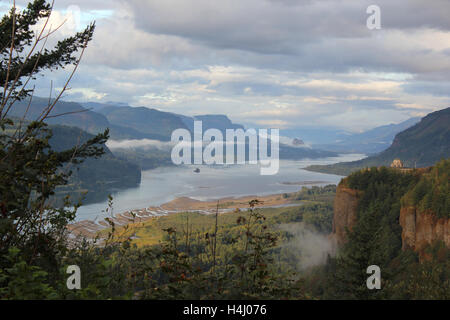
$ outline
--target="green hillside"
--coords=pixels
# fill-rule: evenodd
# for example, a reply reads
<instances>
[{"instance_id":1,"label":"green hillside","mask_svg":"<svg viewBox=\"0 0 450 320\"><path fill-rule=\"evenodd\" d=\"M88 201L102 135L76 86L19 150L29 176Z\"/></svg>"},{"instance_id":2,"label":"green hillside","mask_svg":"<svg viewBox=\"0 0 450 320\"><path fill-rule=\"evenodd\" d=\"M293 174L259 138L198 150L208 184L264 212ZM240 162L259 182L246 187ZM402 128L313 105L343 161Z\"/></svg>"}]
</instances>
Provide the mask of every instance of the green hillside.
<instances>
[{"instance_id":1,"label":"green hillside","mask_svg":"<svg viewBox=\"0 0 450 320\"><path fill-rule=\"evenodd\" d=\"M405 172L383 167L373 170L364 170L353 173L340 184L359 192L358 203L356 210L356 220L346 233L347 240L339 250L335 258L330 258L324 266L317 267L307 281L313 293L325 299L449 299L450 250L442 240L436 240L426 247L424 253L427 258L420 260L418 253L408 248L402 248L402 228L400 219L402 204L416 205L427 213L449 218L448 180L450 169L450 160L442 160L432 168ZM369 265L379 266L382 271L382 290L367 290L366 282L367 276L366 270ZM431 238L436 231L430 227L427 235Z\"/></svg>"},{"instance_id":2,"label":"green hillside","mask_svg":"<svg viewBox=\"0 0 450 320\"><path fill-rule=\"evenodd\" d=\"M433 212L437 217L450 218L450 160L445 161L441 161L434 166L429 173L426 173L422 175L419 181L405 196L402 200L402 204L405 206L411 206L419 208L420 211L425 212Z\"/></svg>"},{"instance_id":3,"label":"green hillside","mask_svg":"<svg viewBox=\"0 0 450 320\"><path fill-rule=\"evenodd\" d=\"M83 195L83 202L86 203L105 200L110 193L118 189L128 188L137 186L141 180L141 169L139 165L133 162L117 157L103 144L104 154L99 159L89 158L79 165L67 167L62 169L73 171L68 185L58 188L57 198L60 199L69 193L77 202ZM94 136L78 128L59 125L50 125L53 135L50 140L50 144L55 151L65 151L83 143L94 137ZM10 127L5 132L13 133L16 129Z\"/></svg>"},{"instance_id":4,"label":"green hillside","mask_svg":"<svg viewBox=\"0 0 450 320\"><path fill-rule=\"evenodd\" d=\"M70 168L73 174L70 180L70 184L59 190L61 195L67 192L75 196L78 196L87 191L85 202L97 201L105 199L113 190L137 186L140 182L141 178L141 170L139 166L131 162L115 157L106 146L102 146L105 150L105 154L101 157L97 159L88 159L80 165ZM50 143L55 151L61 151L69 149L92 138L94 136L85 132L78 128L57 125L51 127L53 134Z\"/></svg>"},{"instance_id":5,"label":"green hillside","mask_svg":"<svg viewBox=\"0 0 450 320\"><path fill-rule=\"evenodd\" d=\"M334 165L318 166L309 166L307 170L345 175L363 168L375 166L389 166L394 159L401 159L405 167L426 167L431 166L440 160L450 158L450 107L442 110L431 113L425 117L416 125L398 134L389 148L378 155L354 162L339 163Z\"/></svg>"}]
</instances>

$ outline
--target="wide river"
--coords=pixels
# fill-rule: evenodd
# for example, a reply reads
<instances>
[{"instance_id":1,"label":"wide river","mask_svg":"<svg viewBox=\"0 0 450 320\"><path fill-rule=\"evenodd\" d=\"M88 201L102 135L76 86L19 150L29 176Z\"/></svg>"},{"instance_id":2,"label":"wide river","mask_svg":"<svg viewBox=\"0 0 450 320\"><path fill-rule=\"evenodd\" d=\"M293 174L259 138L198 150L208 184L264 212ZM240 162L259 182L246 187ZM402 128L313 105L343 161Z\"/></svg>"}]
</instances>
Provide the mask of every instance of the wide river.
<instances>
[{"instance_id":1,"label":"wide river","mask_svg":"<svg viewBox=\"0 0 450 320\"><path fill-rule=\"evenodd\" d=\"M270 176L262 176L258 165L205 166L190 166L164 167L142 172L142 180L139 187L119 191L113 194L113 207L114 213L120 213L129 210L146 208L152 206L158 206L179 197L189 197L200 200L204 200L252 195L259 196L274 194L294 192L299 190L304 186L338 184L342 177L340 176L307 171L302 169L310 165L319 164L330 164L339 162L360 160L366 156L361 154L348 154L337 157L312 160L281 160L278 174ZM77 220L92 220L105 216L104 210L108 207L107 201L83 206L77 212ZM200 169L199 173L193 172L196 167Z\"/></svg>"}]
</instances>

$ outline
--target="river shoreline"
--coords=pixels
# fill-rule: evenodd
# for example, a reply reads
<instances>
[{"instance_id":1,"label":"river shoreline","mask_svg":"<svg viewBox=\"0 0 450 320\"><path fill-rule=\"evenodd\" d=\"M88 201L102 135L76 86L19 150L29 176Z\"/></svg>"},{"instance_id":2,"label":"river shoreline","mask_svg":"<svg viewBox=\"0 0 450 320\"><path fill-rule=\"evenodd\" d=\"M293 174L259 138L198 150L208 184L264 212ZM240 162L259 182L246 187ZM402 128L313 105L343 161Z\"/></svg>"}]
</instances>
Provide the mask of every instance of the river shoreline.
<instances>
[{"instance_id":1,"label":"river shoreline","mask_svg":"<svg viewBox=\"0 0 450 320\"><path fill-rule=\"evenodd\" d=\"M94 239L100 231L107 229L111 226L106 219L110 220L117 226L124 226L131 223L138 223L163 216L184 212L195 212L207 215L217 213L221 214L238 210L246 210L249 206L249 202L256 199L261 202L257 204L257 208L273 208L277 207L301 205L301 201L294 201L289 195L294 193L285 193L262 196L255 195L239 197L228 197L212 200L197 200L190 197L180 197L159 206L127 211L117 214L113 214L108 217L94 220L83 220L69 225L68 229L72 238L81 237L85 237L89 239Z\"/></svg>"}]
</instances>

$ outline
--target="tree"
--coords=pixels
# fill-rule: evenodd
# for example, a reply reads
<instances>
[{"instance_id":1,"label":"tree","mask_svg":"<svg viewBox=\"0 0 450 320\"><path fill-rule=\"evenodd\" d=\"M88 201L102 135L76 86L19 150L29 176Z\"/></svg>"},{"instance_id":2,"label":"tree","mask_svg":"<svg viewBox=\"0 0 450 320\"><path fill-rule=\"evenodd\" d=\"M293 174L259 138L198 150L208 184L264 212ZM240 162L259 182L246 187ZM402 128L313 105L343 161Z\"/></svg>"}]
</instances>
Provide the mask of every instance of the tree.
<instances>
[{"instance_id":1,"label":"tree","mask_svg":"<svg viewBox=\"0 0 450 320\"><path fill-rule=\"evenodd\" d=\"M0 109L0 115L2 120L6 119L9 111L17 100L26 98L34 90L27 87L37 74L45 70L53 70L70 65L76 65L68 81L59 95L43 112L39 120L44 121L67 87L69 81L76 70L87 44L92 38L95 27L95 23L90 24L85 30L58 42L52 50L47 49L46 45L49 38L60 26L53 30L48 25L54 5L42 0L34 0L20 13L14 4L9 13L4 16L0 23L0 55L1 59L0 72L0 96L1 100ZM44 25L38 33L31 28L44 19ZM82 53L78 59L75 55L80 49Z\"/></svg>"},{"instance_id":2,"label":"tree","mask_svg":"<svg viewBox=\"0 0 450 320\"><path fill-rule=\"evenodd\" d=\"M0 288L4 286L1 279L12 279L7 270L13 270L10 257L11 248L17 248L21 256L20 260L48 271L58 271L57 256L66 249L66 226L74 217L79 204L72 204L68 196L61 207L52 206L51 200L57 187L66 184L72 172L66 165L77 164L89 157L98 157L104 153L103 145L108 137L108 131L98 135L82 144L65 151L57 152L50 147L49 142L52 134L45 121L67 87L80 62L82 55L93 35L95 23L88 25L85 30L58 42L53 49L46 49L47 40L57 30L47 27L54 5L42 0L33 0L20 12L14 4L9 12L1 19L0 26L0 204L0 275ZM29 87L38 74L46 70L53 70L73 65L73 70L64 86L55 99L51 99L38 118L30 122L18 119L8 117L9 112L17 101L27 99L32 103L34 88ZM33 28L41 20L44 26L37 33Z\"/></svg>"}]
</instances>

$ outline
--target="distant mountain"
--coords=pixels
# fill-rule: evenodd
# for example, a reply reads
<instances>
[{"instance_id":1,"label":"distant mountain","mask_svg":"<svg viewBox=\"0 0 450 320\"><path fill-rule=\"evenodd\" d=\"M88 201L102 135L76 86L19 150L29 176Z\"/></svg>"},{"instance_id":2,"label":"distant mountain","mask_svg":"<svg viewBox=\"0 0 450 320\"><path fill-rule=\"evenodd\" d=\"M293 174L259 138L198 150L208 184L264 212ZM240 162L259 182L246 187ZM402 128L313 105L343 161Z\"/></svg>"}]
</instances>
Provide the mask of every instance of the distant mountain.
<instances>
[{"instance_id":1,"label":"distant mountain","mask_svg":"<svg viewBox=\"0 0 450 320\"><path fill-rule=\"evenodd\" d=\"M125 127L117 125L111 124L109 125L110 131L110 138L113 140L135 140L146 139L164 141L169 141L170 139L169 137L158 134L148 133L144 133L130 127Z\"/></svg>"},{"instance_id":2,"label":"distant mountain","mask_svg":"<svg viewBox=\"0 0 450 320\"><path fill-rule=\"evenodd\" d=\"M129 132L129 136L133 136L137 139L149 138L148 135L153 135L152 139L164 141L169 141L171 137L172 132L177 129L186 129L193 133L195 121L202 121L202 126L203 132L212 128L218 129L224 133L226 129L244 129L243 125L235 124L225 115L210 115L186 116L144 107L124 107L110 105L102 108L96 108L97 112L103 114L109 121L113 125L117 125L122 128L127 127L135 132ZM148 136L138 138L139 132Z\"/></svg>"},{"instance_id":3,"label":"distant mountain","mask_svg":"<svg viewBox=\"0 0 450 320\"><path fill-rule=\"evenodd\" d=\"M391 124L375 128L362 133L358 133L347 135L340 134L334 143L322 144L315 144L314 146L321 149L339 152L350 152L370 154L378 153L388 148L392 143L396 134L405 130L411 127L420 121L420 118L412 118L410 119L398 124Z\"/></svg>"},{"instance_id":4,"label":"distant mountain","mask_svg":"<svg viewBox=\"0 0 450 320\"><path fill-rule=\"evenodd\" d=\"M220 130L222 133L226 133L226 129L244 129L243 125L238 124L234 124L226 115L202 115L191 117L179 115L183 122L190 131L193 132L194 126L194 121L202 121L203 131L205 131L212 128Z\"/></svg>"},{"instance_id":5,"label":"distant mountain","mask_svg":"<svg viewBox=\"0 0 450 320\"><path fill-rule=\"evenodd\" d=\"M225 138L226 129L241 129L245 130L244 126L239 124L235 124L225 115L200 115L192 117L181 116L184 122L190 131L193 131L194 121L202 121L203 131L213 128L219 130L223 133ZM332 157L337 155L335 152L319 150L299 146L295 147L280 143L279 155L281 159L288 159L295 160L309 158L319 158ZM248 145L246 148L246 152L248 152Z\"/></svg>"},{"instance_id":6,"label":"distant mountain","mask_svg":"<svg viewBox=\"0 0 450 320\"><path fill-rule=\"evenodd\" d=\"M280 144L280 148L279 153L280 159L298 160L305 159L316 159L320 158L335 157L339 155L335 152L305 147L294 147L283 144Z\"/></svg>"},{"instance_id":7,"label":"distant mountain","mask_svg":"<svg viewBox=\"0 0 450 320\"><path fill-rule=\"evenodd\" d=\"M52 124L77 127L91 134L96 134L110 128L110 136L112 140L139 140L144 139L157 140L165 142L170 141L172 132L177 129L183 128L193 132L194 121L202 121L203 131L213 128L218 129L224 133L228 129L245 129L242 125L233 123L226 115L208 115L186 116L144 107L132 107L122 104L116 105L112 103L83 103L84 107L79 103L59 101L50 114L47 123ZM140 165L145 164L145 168L154 166L160 159L163 164L167 164L167 159L170 159L170 151L158 151L154 149L141 150L135 154L126 155L126 152L121 152L120 156ZM318 150L305 147L297 147L280 144L280 158L287 159L319 158L337 156L335 152ZM48 99L40 98L34 98L27 113L26 119L31 120L37 119L48 104ZM16 104L11 116L22 117L28 107L28 103L24 101ZM85 108L85 107L95 110L94 112Z\"/></svg>"},{"instance_id":8,"label":"distant mountain","mask_svg":"<svg viewBox=\"0 0 450 320\"><path fill-rule=\"evenodd\" d=\"M295 139L295 138L300 139L307 144L312 145L321 145L325 144L328 145L344 139L353 134L341 129L335 129L324 127L316 126L318 127L302 127L291 129L284 129L280 130L280 135L283 136Z\"/></svg>"},{"instance_id":9,"label":"distant mountain","mask_svg":"<svg viewBox=\"0 0 450 320\"><path fill-rule=\"evenodd\" d=\"M144 107L125 107L107 106L96 111L107 117L108 121L114 125L119 125L122 129L126 127L130 130L134 130L136 132L130 132L130 136L138 136L139 132L147 134L160 135L160 137L154 137L153 139L164 141L170 141L172 132L176 129L183 128L189 130L192 134L194 129L194 121L202 121L202 126L203 132L214 127L224 133L228 129L245 129L242 125L233 123L226 115L209 115L187 116L151 109ZM280 159L287 159L319 158L336 156L337 154L334 152L305 148L293 147L281 144L280 147ZM159 151L157 156L154 148L146 151L141 150L136 154L131 154L128 156L123 152L120 153L121 157L131 160L147 158L145 161L137 161L137 163L154 163L154 159L164 159L163 163L167 163L168 156L163 152ZM136 139L142 139L145 137L141 137Z\"/></svg>"},{"instance_id":10,"label":"distant mountain","mask_svg":"<svg viewBox=\"0 0 450 320\"><path fill-rule=\"evenodd\" d=\"M395 158L400 158L406 166L412 167L415 165L422 167L432 166L441 159L446 159L450 157L450 107L446 109L431 113L425 117L416 125L398 134L395 138L391 147L375 158L388 163Z\"/></svg>"},{"instance_id":11,"label":"distant mountain","mask_svg":"<svg viewBox=\"0 0 450 320\"><path fill-rule=\"evenodd\" d=\"M391 146L386 150L375 156L372 156L362 160L325 166L310 166L308 170L348 175L351 172L362 168L376 166L389 166L395 158L401 159L405 167L424 167L431 166L440 160L450 158L450 107L442 110L431 113L425 117L417 124L401 133L397 134Z\"/></svg>"},{"instance_id":12,"label":"distant mountain","mask_svg":"<svg viewBox=\"0 0 450 320\"><path fill-rule=\"evenodd\" d=\"M94 111L104 108L108 106L125 107L130 106L126 103L120 102L108 102L104 103L92 102L87 102L83 103L80 103L81 106L87 109Z\"/></svg>"},{"instance_id":13,"label":"distant mountain","mask_svg":"<svg viewBox=\"0 0 450 320\"><path fill-rule=\"evenodd\" d=\"M144 107L123 107L109 106L98 110L98 112L106 117L110 123L114 125L131 129L149 135L153 135L155 139L166 141L170 140L173 131L180 128L187 128L183 121L178 115Z\"/></svg>"},{"instance_id":14,"label":"distant mountain","mask_svg":"<svg viewBox=\"0 0 450 320\"><path fill-rule=\"evenodd\" d=\"M45 121L49 124L57 124L61 125L74 126L93 134L103 131L110 126L110 124L106 117L98 113L85 109L79 103L71 102L59 101L52 110L49 115L50 117ZM49 99L34 97L28 109L28 101L25 100L16 102L9 115L21 118L26 114L26 120L36 120L42 113L48 105ZM65 114L62 116L57 116L57 115Z\"/></svg>"},{"instance_id":15,"label":"distant mountain","mask_svg":"<svg viewBox=\"0 0 450 320\"><path fill-rule=\"evenodd\" d=\"M119 125L110 123L106 116L97 112L92 111L85 108L80 103L61 101L60 99L49 115L50 117L45 121L49 124L63 125L76 127L94 135L101 132L108 128L110 129L110 137L115 140L132 139L145 139L168 140L167 137L157 134L147 134L127 126L123 127ZM43 111L48 105L48 99L36 97L34 97L30 106L28 108L28 101L20 101L15 103L14 108L10 111L10 116L21 118L26 114L25 120L35 120L41 115ZM105 104L89 103L86 105L91 108L95 105L94 109L105 108Z\"/></svg>"},{"instance_id":16,"label":"distant mountain","mask_svg":"<svg viewBox=\"0 0 450 320\"><path fill-rule=\"evenodd\" d=\"M224 134L223 137L226 138L225 134L227 129L246 129L242 125L233 123L226 115L209 115L187 116L169 113L147 108L128 108L109 107L99 110L99 112L105 114L112 123L125 124L122 122L115 122L118 121L109 115L114 114L119 114L118 109L121 109L121 112L127 113L129 118L142 120L146 117L151 117L154 119L165 119L168 127L172 129L184 128L188 130L193 134L195 121L202 121L202 128L203 132L209 129L218 129ZM280 144L280 158L285 159L323 158L337 156L335 152L319 150L303 147L296 147ZM164 152L160 150L158 152L153 148L146 151L142 150L137 150L136 154L131 153L127 156L122 150L120 156L130 160L141 159L136 163L144 163L143 167L148 167L148 163L154 164L155 157L161 160L163 164L167 164L167 159L171 159L168 155L170 151ZM174 120L174 116L182 121L183 126ZM164 138L170 139L171 133ZM158 127L153 124L152 128ZM246 151L248 155L248 145ZM126 117L125 113L122 118ZM137 123L137 121L129 123ZM147 158L144 160L141 158Z\"/></svg>"}]
</instances>

